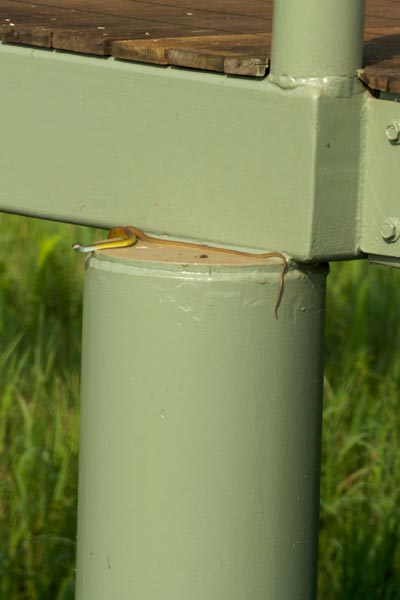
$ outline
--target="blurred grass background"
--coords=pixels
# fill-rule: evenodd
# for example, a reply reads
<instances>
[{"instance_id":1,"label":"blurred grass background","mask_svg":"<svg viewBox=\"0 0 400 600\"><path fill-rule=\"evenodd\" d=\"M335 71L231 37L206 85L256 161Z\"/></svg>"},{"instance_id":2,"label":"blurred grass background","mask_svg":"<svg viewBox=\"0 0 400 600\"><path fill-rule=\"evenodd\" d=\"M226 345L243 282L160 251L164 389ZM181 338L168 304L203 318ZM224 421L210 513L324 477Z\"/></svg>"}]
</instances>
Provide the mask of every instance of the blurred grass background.
<instances>
[{"instance_id":1,"label":"blurred grass background","mask_svg":"<svg viewBox=\"0 0 400 600\"><path fill-rule=\"evenodd\" d=\"M73 600L74 594L79 386L83 258L70 251L73 241L89 242L96 233L84 228L0 214L0 600ZM328 283L328 298L320 527L319 600L400 600L400 322L399 318L400 270L376 267L362 260L349 263L332 265Z\"/></svg>"}]
</instances>

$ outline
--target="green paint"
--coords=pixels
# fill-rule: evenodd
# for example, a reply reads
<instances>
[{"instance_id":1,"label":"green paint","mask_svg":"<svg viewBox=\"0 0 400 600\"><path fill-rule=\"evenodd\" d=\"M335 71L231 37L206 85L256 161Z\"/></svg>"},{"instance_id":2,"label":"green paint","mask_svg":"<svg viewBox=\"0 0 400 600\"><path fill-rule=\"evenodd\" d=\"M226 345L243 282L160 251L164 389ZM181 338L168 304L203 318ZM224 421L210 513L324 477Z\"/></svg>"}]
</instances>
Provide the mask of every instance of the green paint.
<instances>
[{"instance_id":1,"label":"green paint","mask_svg":"<svg viewBox=\"0 0 400 600\"><path fill-rule=\"evenodd\" d=\"M364 18L364 0L292 0L274 0L273 37L271 67L273 79L286 86L304 78L355 77L357 68L361 67L362 61Z\"/></svg>"},{"instance_id":2,"label":"green paint","mask_svg":"<svg viewBox=\"0 0 400 600\"><path fill-rule=\"evenodd\" d=\"M72 55L0 46L3 114L7 114L2 135L8 142L2 149L3 176L0 185L0 206L4 210L106 227L113 225L134 225L151 232L271 250L284 249L300 255L303 235L298 233L298 224L304 217L304 204L292 205L294 193L312 202L312 173L309 167L314 140L315 103L311 90L298 90L289 96L266 81L238 78ZM288 163L294 166L289 178L287 169ZM285 220L285 233L280 225Z\"/></svg>"},{"instance_id":3,"label":"green paint","mask_svg":"<svg viewBox=\"0 0 400 600\"><path fill-rule=\"evenodd\" d=\"M310 239L310 258L329 257L329 260L341 260L345 258L354 258L360 254L358 235L361 221L360 188L360 175L363 135L363 122L361 116L363 112L365 95L359 82L353 89L351 94L338 96L327 93L320 94L317 128L318 134L317 139L315 177L315 197L312 217L313 221Z\"/></svg>"},{"instance_id":4,"label":"green paint","mask_svg":"<svg viewBox=\"0 0 400 600\"><path fill-rule=\"evenodd\" d=\"M365 161L363 168L364 176L362 190L363 217L360 244L363 252L374 255L380 255L381 260L385 257L400 257L400 241L391 242L384 239L381 233L382 227L386 220L392 218L399 219L400 215L398 175L400 171L400 144L389 140L386 134L386 127L393 122L400 122L400 106L398 102L370 98L367 103L366 112L365 146L366 150Z\"/></svg>"},{"instance_id":5,"label":"green paint","mask_svg":"<svg viewBox=\"0 0 400 600\"><path fill-rule=\"evenodd\" d=\"M286 274L284 295L277 322L273 315L280 265L235 267L191 264L185 257L185 265L135 260L135 248L112 255L111 251L90 257L86 273L84 321L82 410L80 458L77 600L99 600L141 598L148 600L206 599L231 600L314 600L315 592L320 442L325 269L293 270Z\"/></svg>"},{"instance_id":6,"label":"green paint","mask_svg":"<svg viewBox=\"0 0 400 600\"><path fill-rule=\"evenodd\" d=\"M165 233L169 236L267 250L284 250L300 261L324 260L358 255L354 217L356 213L359 154L359 90L349 85L307 86L285 91L267 81L172 69L38 50L0 46L0 70L2 74L3 139L7 140L1 151L3 170L0 185L0 206L2 210L105 227L131 224L153 233ZM333 150L320 156L328 140ZM346 133L349 129L356 133L349 143ZM339 184L345 171L346 186ZM345 162L341 149L346 145ZM337 201L340 186L340 211ZM329 187L334 178L336 188Z\"/></svg>"},{"instance_id":7,"label":"green paint","mask_svg":"<svg viewBox=\"0 0 400 600\"><path fill-rule=\"evenodd\" d=\"M88 260L85 297L79 518L77 600L141 599L146 600L315 600L315 593L325 268L292 268L287 275L278 322L273 318L280 266L197 265L179 255L175 265L166 258L138 260L137 249L96 254ZM385 260L398 255L397 244L384 242L376 231L382 217L398 217L396 198L400 146L389 143L383 128L400 113L395 103L372 99L354 77L361 60L363 0L275 0L272 77L257 80L0 45L3 113L0 198L1 210L99 226L132 225L157 234L247 248L286 251L298 261L313 262L358 257L364 251Z\"/></svg>"}]
</instances>

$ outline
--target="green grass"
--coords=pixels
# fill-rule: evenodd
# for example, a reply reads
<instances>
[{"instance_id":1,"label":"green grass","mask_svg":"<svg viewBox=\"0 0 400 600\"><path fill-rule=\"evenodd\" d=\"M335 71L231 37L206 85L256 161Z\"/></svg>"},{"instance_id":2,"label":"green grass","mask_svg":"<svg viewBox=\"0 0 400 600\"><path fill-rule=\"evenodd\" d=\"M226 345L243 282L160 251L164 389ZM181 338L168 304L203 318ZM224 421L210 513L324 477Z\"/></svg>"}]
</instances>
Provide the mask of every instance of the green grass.
<instances>
[{"instance_id":1,"label":"green grass","mask_svg":"<svg viewBox=\"0 0 400 600\"><path fill-rule=\"evenodd\" d=\"M2 215L0 219L0 460L0 600L65 600L73 598L76 518L78 414L83 259L71 252L71 240L88 238L91 232L75 227Z\"/></svg>"},{"instance_id":2,"label":"green grass","mask_svg":"<svg viewBox=\"0 0 400 600\"><path fill-rule=\"evenodd\" d=\"M321 495L320 559L320 599L361 600L387 600L400 598L400 389L400 322L399 318L400 282L400 271L371 265L362 260L344 265L333 265L329 283L327 331Z\"/></svg>"},{"instance_id":3,"label":"green grass","mask_svg":"<svg viewBox=\"0 0 400 600\"><path fill-rule=\"evenodd\" d=\"M79 374L83 259L69 250L73 241L92 239L93 232L77 227L1 215L0 223L0 600L73 600L74 589ZM329 278L320 533L319 600L379 600L400 599L400 320L398 315L400 271L372 266L363 261L335 265Z\"/></svg>"}]
</instances>

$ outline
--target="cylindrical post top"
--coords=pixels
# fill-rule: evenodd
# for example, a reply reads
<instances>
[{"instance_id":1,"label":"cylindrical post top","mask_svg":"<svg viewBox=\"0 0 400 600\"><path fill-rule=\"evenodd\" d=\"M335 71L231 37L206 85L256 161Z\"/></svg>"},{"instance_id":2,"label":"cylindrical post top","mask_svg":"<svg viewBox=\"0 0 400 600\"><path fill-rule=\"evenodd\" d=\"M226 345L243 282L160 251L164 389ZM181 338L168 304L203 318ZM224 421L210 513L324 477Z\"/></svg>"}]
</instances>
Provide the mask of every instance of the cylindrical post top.
<instances>
[{"instance_id":1,"label":"cylindrical post top","mask_svg":"<svg viewBox=\"0 0 400 600\"><path fill-rule=\"evenodd\" d=\"M277 322L273 311L281 268L278 259L257 259L204 252L164 245L142 243L135 247L102 251L90 257L86 270L84 312L77 580L76 600L144 599L183 600L311 600L315 598L322 380L322 353L326 267L290 267L285 276L284 293Z\"/></svg>"},{"instance_id":2,"label":"cylindrical post top","mask_svg":"<svg viewBox=\"0 0 400 600\"><path fill-rule=\"evenodd\" d=\"M274 0L271 70L271 76L277 80L287 78L296 79L318 77L353 77L362 64L365 0Z\"/></svg>"}]
</instances>

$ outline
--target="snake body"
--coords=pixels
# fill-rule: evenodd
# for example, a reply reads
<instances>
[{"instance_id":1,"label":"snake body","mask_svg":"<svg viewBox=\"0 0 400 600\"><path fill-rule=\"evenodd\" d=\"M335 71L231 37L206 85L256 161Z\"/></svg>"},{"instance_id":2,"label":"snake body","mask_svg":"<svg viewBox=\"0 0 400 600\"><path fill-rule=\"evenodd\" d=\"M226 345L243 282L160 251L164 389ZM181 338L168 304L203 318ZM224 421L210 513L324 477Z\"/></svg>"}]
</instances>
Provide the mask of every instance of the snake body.
<instances>
[{"instance_id":1,"label":"snake body","mask_svg":"<svg viewBox=\"0 0 400 600\"><path fill-rule=\"evenodd\" d=\"M148 235L133 226L125 226L121 227L113 227L110 231L107 239L88 245L84 245L77 243L73 245L73 249L78 252L88 252L105 249L128 247L136 244L138 240L150 243L155 243L165 245L203 250L226 254L244 256L252 258L279 258L282 262L282 268L280 274L280 282L277 299L275 304L274 311L276 319L278 319L278 308L280 304L283 290L284 277L287 267L287 260L284 254L279 252L257 253L252 253L231 249L216 247L212 247L207 245L174 240L158 239Z\"/></svg>"}]
</instances>

